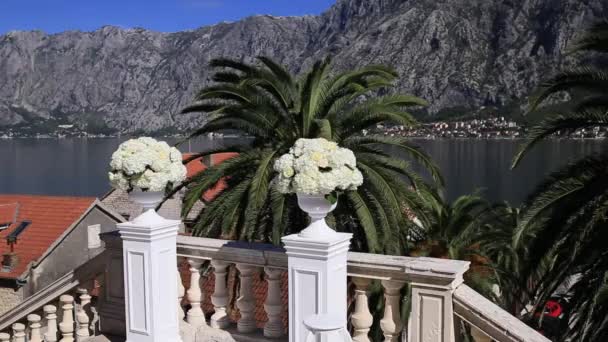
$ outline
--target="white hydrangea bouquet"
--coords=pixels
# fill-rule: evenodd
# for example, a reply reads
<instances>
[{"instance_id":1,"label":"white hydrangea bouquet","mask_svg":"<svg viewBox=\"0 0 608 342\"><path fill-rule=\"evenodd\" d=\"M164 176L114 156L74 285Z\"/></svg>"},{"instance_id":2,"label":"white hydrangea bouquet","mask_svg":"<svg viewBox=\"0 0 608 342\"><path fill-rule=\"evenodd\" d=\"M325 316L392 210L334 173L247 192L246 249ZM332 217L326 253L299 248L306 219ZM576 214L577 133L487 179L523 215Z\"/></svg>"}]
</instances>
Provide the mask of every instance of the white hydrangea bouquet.
<instances>
[{"instance_id":1,"label":"white hydrangea bouquet","mask_svg":"<svg viewBox=\"0 0 608 342\"><path fill-rule=\"evenodd\" d=\"M182 154L177 148L169 146L166 142L147 137L136 138L129 140L121 144L117 150L113 153L110 165L111 169L109 173L110 184L115 188L130 192L134 190L138 190L146 192L162 192L184 181L187 173L186 168L182 162Z\"/></svg>"},{"instance_id":2,"label":"white hydrangea bouquet","mask_svg":"<svg viewBox=\"0 0 608 342\"><path fill-rule=\"evenodd\" d=\"M322 195L333 204L337 199L337 192L348 190L354 190L363 183L362 173L356 168L356 159L354 154L351 150L339 147L337 143L321 138L315 139L298 139L289 152L281 156L274 164L274 169L278 174L275 180L278 191L282 193L293 193L311 195Z\"/></svg>"}]
</instances>

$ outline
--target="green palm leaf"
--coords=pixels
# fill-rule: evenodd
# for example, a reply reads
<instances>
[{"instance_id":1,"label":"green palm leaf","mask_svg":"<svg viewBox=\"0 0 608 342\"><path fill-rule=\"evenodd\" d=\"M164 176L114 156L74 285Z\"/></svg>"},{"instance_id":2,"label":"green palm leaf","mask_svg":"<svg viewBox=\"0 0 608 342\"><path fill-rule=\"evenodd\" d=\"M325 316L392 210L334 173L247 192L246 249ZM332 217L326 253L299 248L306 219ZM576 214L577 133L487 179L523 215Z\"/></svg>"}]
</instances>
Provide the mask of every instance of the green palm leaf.
<instances>
[{"instance_id":1,"label":"green palm leaf","mask_svg":"<svg viewBox=\"0 0 608 342\"><path fill-rule=\"evenodd\" d=\"M279 194L270 183L274 176L273 165L277 158L288 151L297 139L321 137L333 140L355 152L368 179L358 191L351 191L340 197L338 207L329 221L340 231L352 232L358 240L354 245L359 250L404 254L407 250L410 229L420 229L404 217L403 210L407 208L426 220L426 215L420 202L422 195L429 187L422 178L414 172L406 158L423 166L436 179L441 179L437 168L424 152L404 139L393 139L386 137L360 137L361 129L373 124L389 121L410 125L417 124L412 116L404 109L411 106L422 106L427 104L424 100L408 95L379 96L374 92L383 87L392 87L397 75L391 67L371 66L341 73L331 71L330 58L316 62L308 72L295 77L284 67L265 57L259 57L256 65L228 59L214 59L210 65L217 71L213 78L216 83L201 90L192 105L186 108L185 112L202 111L208 115L206 123L191 134L190 138L209 133L221 133L229 130L252 136L252 142L236 149L240 154L236 157L209 168L187 181L184 208L184 214L190 211L194 203L207 191L223 181L228 187L209 203L194 225L195 234L219 234L247 240L263 240L279 244L283 235L297 232L307 225L307 218L297 205L295 196ZM399 157L392 156L392 150L399 150Z\"/></svg>"}]
</instances>

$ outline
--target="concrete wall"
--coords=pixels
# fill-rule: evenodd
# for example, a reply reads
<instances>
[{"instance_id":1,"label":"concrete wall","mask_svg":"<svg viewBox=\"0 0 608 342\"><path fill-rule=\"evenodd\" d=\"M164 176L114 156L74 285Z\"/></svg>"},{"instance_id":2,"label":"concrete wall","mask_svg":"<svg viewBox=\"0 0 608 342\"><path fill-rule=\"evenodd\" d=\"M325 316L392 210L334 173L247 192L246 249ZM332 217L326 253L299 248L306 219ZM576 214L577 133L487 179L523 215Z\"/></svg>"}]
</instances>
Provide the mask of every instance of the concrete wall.
<instances>
[{"instance_id":1,"label":"concrete wall","mask_svg":"<svg viewBox=\"0 0 608 342\"><path fill-rule=\"evenodd\" d=\"M104 244L102 240L101 246L97 248L89 249L88 244L88 226L99 224L102 233L108 232L116 230L116 220L95 206L68 235L64 237L44 259L32 270L28 279L28 285L25 286L25 298L50 284L68 272L77 268L96 256L104 250Z\"/></svg>"},{"instance_id":2,"label":"concrete wall","mask_svg":"<svg viewBox=\"0 0 608 342\"><path fill-rule=\"evenodd\" d=\"M15 290L13 288L5 287L0 287L0 316L14 307L22 301L23 295L23 289Z\"/></svg>"}]
</instances>

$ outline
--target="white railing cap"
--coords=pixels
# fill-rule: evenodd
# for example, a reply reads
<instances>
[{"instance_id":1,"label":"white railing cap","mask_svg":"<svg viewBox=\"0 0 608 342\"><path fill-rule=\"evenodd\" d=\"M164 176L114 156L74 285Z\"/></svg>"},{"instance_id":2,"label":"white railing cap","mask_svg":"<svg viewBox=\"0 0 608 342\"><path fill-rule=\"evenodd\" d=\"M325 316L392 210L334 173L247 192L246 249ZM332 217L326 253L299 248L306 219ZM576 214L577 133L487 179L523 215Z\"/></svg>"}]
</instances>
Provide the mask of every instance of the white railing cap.
<instances>
[{"instance_id":1,"label":"white railing cap","mask_svg":"<svg viewBox=\"0 0 608 342\"><path fill-rule=\"evenodd\" d=\"M238 241L214 239L185 236L178 236L177 241L177 255L182 257L195 258L209 260L215 259L223 261L262 267L266 267L287 268L287 256L282 248L270 244L258 243L253 243Z\"/></svg>"},{"instance_id":2,"label":"white railing cap","mask_svg":"<svg viewBox=\"0 0 608 342\"><path fill-rule=\"evenodd\" d=\"M468 270L469 262L456 260L428 258L424 257L409 257L350 252L348 256L348 273L352 276L379 279L390 279L403 281L425 283L431 285L443 286L448 285L456 286L462 282L462 275ZM284 249L270 244L256 243L185 236L177 236L177 254L182 257L195 258L209 260L214 259L229 262L265 267L287 268L287 256Z\"/></svg>"},{"instance_id":3,"label":"white railing cap","mask_svg":"<svg viewBox=\"0 0 608 342\"><path fill-rule=\"evenodd\" d=\"M454 313L472 325L478 328L494 340L504 342L551 342L550 340L492 302L477 292L466 285L462 284L454 292Z\"/></svg>"},{"instance_id":4,"label":"white railing cap","mask_svg":"<svg viewBox=\"0 0 608 342\"><path fill-rule=\"evenodd\" d=\"M348 255L348 272L350 276L354 276L378 279L388 279L442 286L449 285L456 286L462 282L462 277L469 267L469 262L457 260L429 258L423 257L410 257L351 252Z\"/></svg>"}]
</instances>

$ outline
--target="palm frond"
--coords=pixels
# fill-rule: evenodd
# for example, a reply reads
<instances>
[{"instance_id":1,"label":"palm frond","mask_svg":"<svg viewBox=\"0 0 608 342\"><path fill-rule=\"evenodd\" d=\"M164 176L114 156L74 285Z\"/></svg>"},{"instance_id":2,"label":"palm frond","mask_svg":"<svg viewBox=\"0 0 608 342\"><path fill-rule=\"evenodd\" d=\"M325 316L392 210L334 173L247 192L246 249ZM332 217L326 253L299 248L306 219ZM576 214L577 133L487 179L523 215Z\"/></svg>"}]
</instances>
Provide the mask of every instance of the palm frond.
<instances>
[{"instance_id":1,"label":"palm frond","mask_svg":"<svg viewBox=\"0 0 608 342\"><path fill-rule=\"evenodd\" d=\"M358 149L358 146L370 146L382 149L391 148L394 152L395 150L403 154L403 158L411 158L423 167L439 185L443 185L444 181L442 176L438 167L433 161L429 155L424 152L421 148L413 144L405 138L401 137L394 137L375 135L367 135L369 136L362 137L354 136L344 140L343 145L355 151Z\"/></svg>"},{"instance_id":2,"label":"palm frond","mask_svg":"<svg viewBox=\"0 0 608 342\"><path fill-rule=\"evenodd\" d=\"M271 180L272 162L277 152L276 150L269 150L264 152L260 155L258 167L254 174L248 194L247 206L245 210L245 224L243 230L248 240L252 240L260 212L269 195L269 185Z\"/></svg>"},{"instance_id":3,"label":"palm frond","mask_svg":"<svg viewBox=\"0 0 608 342\"><path fill-rule=\"evenodd\" d=\"M604 20L592 25L584 34L582 38L577 41L571 49L570 53L583 51L587 52L589 51L603 53L608 53L608 21Z\"/></svg>"},{"instance_id":4,"label":"palm frond","mask_svg":"<svg viewBox=\"0 0 608 342\"><path fill-rule=\"evenodd\" d=\"M346 194L348 199L352 204L357 218L365 234L369 250L377 250L380 248L378 243L377 230L373 217L373 210L363 198L362 190L355 191L348 191Z\"/></svg>"},{"instance_id":5,"label":"palm frond","mask_svg":"<svg viewBox=\"0 0 608 342\"><path fill-rule=\"evenodd\" d=\"M555 133L560 132L571 132L577 129L598 126L608 126L608 112L595 110L597 111L588 111L573 113L566 115L558 115L552 118L543 121L537 125L531 128L527 136L528 141L520 146L512 162L511 168L515 168L527 153L530 150L541 141Z\"/></svg>"},{"instance_id":6,"label":"palm frond","mask_svg":"<svg viewBox=\"0 0 608 342\"><path fill-rule=\"evenodd\" d=\"M532 96L530 99L530 111L534 110L544 101L552 95L564 91L570 91L574 89L582 89L588 91L604 91L608 86L608 73L600 69L592 67L582 67L580 68L562 72L542 84L537 94Z\"/></svg>"}]
</instances>

